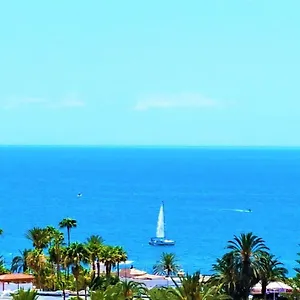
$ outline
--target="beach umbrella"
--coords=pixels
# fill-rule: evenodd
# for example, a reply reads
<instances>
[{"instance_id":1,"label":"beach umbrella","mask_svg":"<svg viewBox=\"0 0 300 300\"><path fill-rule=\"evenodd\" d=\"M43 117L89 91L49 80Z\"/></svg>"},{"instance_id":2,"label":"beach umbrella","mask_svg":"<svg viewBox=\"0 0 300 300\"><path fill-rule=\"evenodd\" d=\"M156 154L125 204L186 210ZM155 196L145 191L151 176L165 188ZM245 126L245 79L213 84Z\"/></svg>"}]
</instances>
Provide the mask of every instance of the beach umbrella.
<instances>
[{"instance_id":1,"label":"beach umbrella","mask_svg":"<svg viewBox=\"0 0 300 300\"><path fill-rule=\"evenodd\" d=\"M267 292L271 293L275 291L276 292L281 293L285 293L292 292L293 288L288 285L282 282L272 282L267 285Z\"/></svg>"},{"instance_id":2,"label":"beach umbrella","mask_svg":"<svg viewBox=\"0 0 300 300\"><path fill-rule=\"evenodd\" d=\"M268 294L277 293L288 293L293 291L292 287L282 282L272 282L267 285L267 292ZM261 294L262 286L261 288L261 283L257 283L256 285L252 287L251 292L253 294Z\"/></svg>"}]
</instances>

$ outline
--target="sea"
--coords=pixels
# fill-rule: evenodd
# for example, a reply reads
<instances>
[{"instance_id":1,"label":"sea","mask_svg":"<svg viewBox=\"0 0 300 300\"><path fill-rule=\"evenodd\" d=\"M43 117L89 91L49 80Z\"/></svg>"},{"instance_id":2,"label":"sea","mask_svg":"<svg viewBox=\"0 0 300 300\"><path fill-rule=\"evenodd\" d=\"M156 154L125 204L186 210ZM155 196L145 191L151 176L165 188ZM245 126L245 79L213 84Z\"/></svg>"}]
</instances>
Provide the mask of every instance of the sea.
<instances>
[{"instance_id":1,"label":"sea","mask_svg":"<svg viewBox=\"0 0 300 300\"><path fill-rule=\"evenodd\" d=\"M186 272L190 273L198 270L203 274L212 274L212 264L225 253L228 240L243 233L252 232L265 240L271 251L289 269L289 275L293 277L300 241L300 148L178 147L120 147L0 146L0 227L4 232L0 239L0 252L8 266L18 251L32 246L25 236L26 231L36 226L41 227L49 225L57 226L63 218L70 217L77 220L78 226L71 230L71 241L84 242L91 234L101 235L107 244L122 246L128 252L128 259L133 261L134 267L151 272L154 264L159 260L163 252L175 253L179 265ZM149 245L149 239L155 236L159 209L164 200L166 231L167 237L176 241L176 245L169 247L154 247Z\"/></svg>"}]
</instances>

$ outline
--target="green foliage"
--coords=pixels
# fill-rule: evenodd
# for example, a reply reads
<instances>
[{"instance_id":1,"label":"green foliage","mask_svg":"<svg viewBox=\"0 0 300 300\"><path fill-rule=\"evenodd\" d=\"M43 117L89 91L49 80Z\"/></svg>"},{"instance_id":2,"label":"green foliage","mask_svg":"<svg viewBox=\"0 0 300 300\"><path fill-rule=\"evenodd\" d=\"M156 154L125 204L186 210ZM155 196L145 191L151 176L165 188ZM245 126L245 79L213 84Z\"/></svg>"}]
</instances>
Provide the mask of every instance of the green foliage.
<instances>
[{"instance_id":1,"label":"green foliage","mask_svg":"<svg viewBox=\"0 0 300 300\"><path fill-rule=\"evenodd\" d=\"M298 288L299 287L300 289L300 259L297 259L296 261L297 265L298 266L293 269L297 272L296 273L295 282L299 282ZM297 256L300 257L300 252L299 253L298 251Z\"/></svg>"},{"instance_id":2,"label":"green foliage","mask_svg":"<svg viewBox=\"0 0 300 300\"><path fill-rule=\"evenodd\" d=\"M103 245L104 241L104 240L101 236L97 235L92 235L88 238L87 239L87 244L102 245Z\"/></svg>"},{"instance_id":3,"label":"green foliage","mask_svg":"<svg viewBox=\"0 0 300 300\"><path fill-rule=\"evenodd\" d=\"M12 261L11 266L11 272L23 272L23 273L27 272L28 268L26 260L28 255L30 251L29 249L25 249L22 251L19 250L19 255L15 256Z\"/></svg>"},{"instance_id":4,"label":"green foliage","mask_svg":"<svg viewBox=\"0 0 300 300\"><path fill-rule=\"evenodd\" d=\"M77 226L77 221L75 219L69 218L64 218L59 224L59 228L66 228L67 230L68 246L70 246L70 232L71 228L76 228Z\"/></svg>"},{"instance_id":5,"label":"green foliage","mask_svg":"<svg viewBox=\"0 0 300 300\"><path fill-rule=\"evenodd\" d=\"M118 247L107 245L103 245L101 248L100 255L100 259L98 260L104 264L106 271L106 276L110 277L111 272L113 266L114 268L119 263L127 260L127 253L121 248L123 247Z\"/></svg>"},{"instance_id":6,"label":"green foliage","mask_svg":"<svg viewBox=\"0 0 300 300\"><path fill-rule=\"evenodd\" d=\"M290 300L300 300L300 292L297 290L293 290L293 292L291 293L282 293L279 295L285 298L283 299Z\"/></svg>"},{"instance_id":7,"label":"green foliage","mask_svg":"<svg viewBox=\"0 0 300 300\"><path fill-rule=\"evenodd\" d=\"M168 288L154 288L148 291L148 296L150 299L151 300L163 300L161 299L168 300L172 300L176 297L171 293L172 289L173 288L166 289Z\"/></svg>"},{"instance_id":8,"label":"green foliage","mask_svg":"<svg viewBox=\"0 0 300 300\"><path fill-rule=\"evenodd\" d=\"M204 282L201 277L200 272L197 272L192 275L187 275L183 277L180 277L180 285L174 280L172 279L176 287L175 289L170 289L169 293L173 295L174 299L183 300L207 300L228 299L232 299L227 295L221 294L219 289L215 286L211 286L208 282Z\"/></svg>"},{"instance_id":9,"label":"green foliage","mask_svg":"<svg viewBox=\"0 0 300 300\"><path fill-rule=\"evenodd\" d=\"M218 259L213 266L214 274L208 282L204 282L199 272L193 274L180 277L180 284L174 280L175 288L156 288L147 290L145 285L132 281L120 281L119 276L112 276L112 267L118 267L119 263L127 260L127 253L122 247L106 245L101 237L97 235L92 235L87 239L86 243L70 242L70 230L78 225L75 219L66 218L59 223L60 228L67 228L69 246L65 246L63 233L51 225L44 228L35 227L27 232L26 237L31 240L34 248L30 250L26 249L13 259L11 268L12 272L31 272L35 277L35 285L44 290L77 290L77 297L71 297L72 300L80 300L78 290L91 291L91 300L129 300L147 297L151 300L210 300L225 299L242 300L247 298L252 286L261 280L263 293L268 282L279 280L285 281L287 272L282 263L271 254L262 239L252 233L242 234L238 237L234 236L233 240L229 241L227 246L228 252ZM154 265L153 270L155 274L170 276L177 274L179 269L176 256L172 253L162 253L159 261ZM300 267L295 269L298 275L288 283L294 288L293 295L286 298L291 299L300 299ZM21 290L18 294L13 294L13 299L36 300L37 295L28 291ZM101 261L105 265L106 273L104 277L97 270ZM3 259L0 256L0 274L7 273ZM87 271L84 267L88 263L92 265L92 269ZM71 274L67 273L69 268L73 270ZM300 265L300 259L296 262Z\"/></svg>"},{"instance_id":10,"label":"green foliage","mask_svg":"<svg viewBox=\"0 0 300 300\"><path fill-rule=\"evenodd\" d=\"M100 290L105 291L109 286L113 286L117 284L119 282L119 278L116 276L95 276L97 277L93 277L89 286L90 290L95 291Z\"/></svg>"},{"instance_id":11,"label":"green foliage","mask_svg":"<svg viewBox=\"0 0 300 300\"><path fill-rule=\"evenodd\" d=\"M288 273L287 269L284 268L282 263L277 260L274 255L267 253L263 253L258 259L258 264L259 278L261 282L262 288L262 296L266 296L266 289L268 284L273 281L285 281L286 279L286 274Z\"/></svg>"},{"instance_id":12,"label":"green foliage","mask_svg":"<svg viewBox=\"0 0 300 300\"><path fill-rule=\"evenodd\" d=\"M96 290L98 291L93 291L90 296L91 300L117 300L111 291L112 290Z\"/></svg>"},{"instance_id":13,"label":"green foliage","mask_svg":"<svg viewBox=\"0 0 300 300\"><path fill-rule=\"evenodd\" d=\"M238 237L234 236L233 240L228 241L228 245L227 247L230 251L231 261L231 265L229 265L230 271L235 273L235 278L239 278L235 283L236 288L233 295L235 299L237 297L240 299L248 299L250 292L251 287L256 284L260 280L259 276L260 270L260 257L266 254L269 249L265 244L264 240L250 232L246 234L242 234Z\"/></svg>"},{"instance_id":14,"label":"green foliage","mask_svg":"<svg viewBox=\"0 0 300 300\"><path fill-rule=\"evenodd\" d=\"M100 272L100 268L101 250L104 241L103 238L97 235L92 235L87 239L86 246L87 249L89 254L89 261L92 266L92 268L94 275L96 272L96 268L95 263L97 260L97 273L99 276Z\"/></svg>"},{"instance_id":15,"label":"green foliage","mask_svg":"<svg viewBox=\"0 0 300 300\"><path fill-rule=\"evenodd\" d=\"M84 244L76 242L72 244L68 247L67 247L65 255L65 262L67 266L71 266L72 268L72 272L74 276L76 284L76 285L77 297L78 295L79 287L79 283L78 281L80 273L83 271L82 263L87 262L88 256L88 251Z\"/></svg>"},{"instance_id":16,"label":"green foliage","mask_svg":"<svg viewBox=\"0 0 300 300\"><path fill-rule=\"evenodd\" d=\"M80 263L84 263L88 261L88 256L89 254L87 249L84 244L76 242L75 242L70 245L70 246L66 248L66 254L65 252L66 260L65 258L66 263L75 266L73 267L78 267L82 264Z\"/></svg>"},{"instance_id":17,"label":"green foliage","mask_svg":"<svg viewBox=\"0 0 300 300\"><path fill-rule=\"evenodd\" d=\"M235 300L239 298L240 285L239 280L240 280L239 271L240 273L239 266L239 262L236 257L232 252L224 254L222 258L218 259L213 266L213 271L216 273L211 277L211 282L217 286L227 294L232 296Z\"/></svg>"},{"instance_id":18,"label":"green foliage","mask_svg":"<svg viewBox=\"0 0 300 300\"><path fill-rule=\"evenodd\" d=\"M65 274L61 274L61 276L59 277L55 276L55 277L50 279L50 280L52 279L55 283L55 290L70 290L74 291L76 288L75 279L73 275L72 274L67 277ZM48 290L50 290L49 288Z\"/></svg>"},{"instance_id":19,"label":"green foliage","mask_svg":"<svg viewBox=\"0 0 300 300\"><path fill-rule=\"evenodd\" d=\"M167 253L163 252L159 261L153 266L153 270L154 274L163 275L168 275L166 276L175 275L179 270L179 265L177 264L177 260L175 254L173 253Z\"/></svg>"},{"instance_id":20,"label":"green foliage","mask_svg":"<svg viewBox=\"0 0 300 300\"><path fill-rule=\"evenodd\" d=\"M33 290L27 290L21 289L16 293L14 293L11 295L13 300L37 300L38 298L37 292Z\"/></svg>"},{"instance_id":21,"label":"green foliage","mask_svg":"<svg viewBox=\"0 0 300 300\"><path fill-rule=\"evenodd\" d=\"M47 247L50 241L50 237L49 232L46 228L35 227L31 229L26 232L25 237L31 241L33 245L33 247L37 249L41 249L41 250Z\"/></svg>"},{"instance_id":22,"label":"green foliage","mask_svg":"<svg viewBox=\"0 0 300 300\"><path fill-rule=\"evenodd\" d=\"M300 300L300 273L298 272L297 272L295 277L293 278L286 279L286 283L293 288L293 290L291 294L283 294L281 295L285 297L289 300L289 299L294 300ZM296 260L296 261L299 265L300 261L299 260ZM300 255L299 252L298 255Z\"/></svg>"},{"instance_id":23,"label":"green foliage","mask_svg":"<svg viewBox=\"0 0 300 300\"><path fill-rule=\"evenodd\" d=\"M287 272L282 263L277 260L273 255L269 253L269 249L261 238L251 233L241 234L240 237L234 236L233 240L229 241L227 247L230 251L224 254L222 258L217 260L216 264L213 265L213 269L215 273L211 279L211 283L218 287L223 291L234 299L248 299L251 287L260 281L262 285L262 297L264 297L266 293L266 286L273 281L285 281Z\"/></svg>"},{"instance_id":24,"label":"green foliage","mask_svg":"<svg viewBox=\"0 0 300 300\"><path fill-rule=\"evenodd\" d=\"M142 297L143 296L147 296L148 292L144 284L139 283L132 281L121 281L114 285L109 285L105 290L101 290L93 291L91 294L91 300L111 300L109 299L118 300L125 300L138 299Z\"/></svg>"},{"instance_id":25,"label":"green foliage","mask_svg":"<svg viewBox=\"0 0 300 300\"><path fill-rule=\"evenodd\" d=\"M0 256L0 275L9 273L9 271L5 266L5 262L3 256Z\"/></svg>"},{"instance_id":26,"label":"green foliage","mask_svg":"<svg viewBox=\"0 0 300 300\"><path fill-rule=\"evenodd\" d=\"M127 300L135 298L141 298L142 296L146 296L148 291L145 285L145 284L132 281L128 280L130 281L121 281L115 285L113 289L113 293L118 299Z\"/></svg>"}]
</instances>

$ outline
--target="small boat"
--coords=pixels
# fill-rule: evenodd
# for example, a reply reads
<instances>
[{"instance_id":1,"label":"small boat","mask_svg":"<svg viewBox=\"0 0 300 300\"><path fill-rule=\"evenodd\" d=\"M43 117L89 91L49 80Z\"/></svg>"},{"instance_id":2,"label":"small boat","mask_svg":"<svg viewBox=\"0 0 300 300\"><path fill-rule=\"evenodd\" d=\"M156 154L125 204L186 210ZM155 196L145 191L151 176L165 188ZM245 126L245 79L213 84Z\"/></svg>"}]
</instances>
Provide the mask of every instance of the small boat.
<instances>
[{"instance_id":1,"label":"small boat","mask_svg":"<svg viewBox=\"0 0 300 300\"><path fill-rule=\"evenodd\" d=\"M175 245L175 241L170 239L167 239L165 233L165 227L164 208L164 204L163 201L160 207L157 224L156 235L156 237L152 237L149 242L150 245L155 246L171 246Z\"/></svg>"}]
</instances>

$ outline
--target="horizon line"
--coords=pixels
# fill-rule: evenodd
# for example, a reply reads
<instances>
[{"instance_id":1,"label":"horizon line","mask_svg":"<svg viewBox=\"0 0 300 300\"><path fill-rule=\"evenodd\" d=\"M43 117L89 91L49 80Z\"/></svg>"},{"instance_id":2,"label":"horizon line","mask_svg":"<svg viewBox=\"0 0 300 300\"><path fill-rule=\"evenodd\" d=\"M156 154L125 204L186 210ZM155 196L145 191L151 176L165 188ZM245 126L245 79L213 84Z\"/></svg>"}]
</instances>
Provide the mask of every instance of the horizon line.
<instances>
[{"instance_id":1,"label":"horizon line","mask_svg":"<svg viewBox=\"0 0 300 300\"><path fill-rule=\"evenodd\" d=\"M240 148L238 149L245 148L254 148L267 149L265 148L272 149L300 149L300 145L196 145L172 144L168 145L168 144L163 145L157 144L0 144L0 147L43 147L64 148L62 147L69 148L207 148Z\"/></svg>"}]
</instances>

